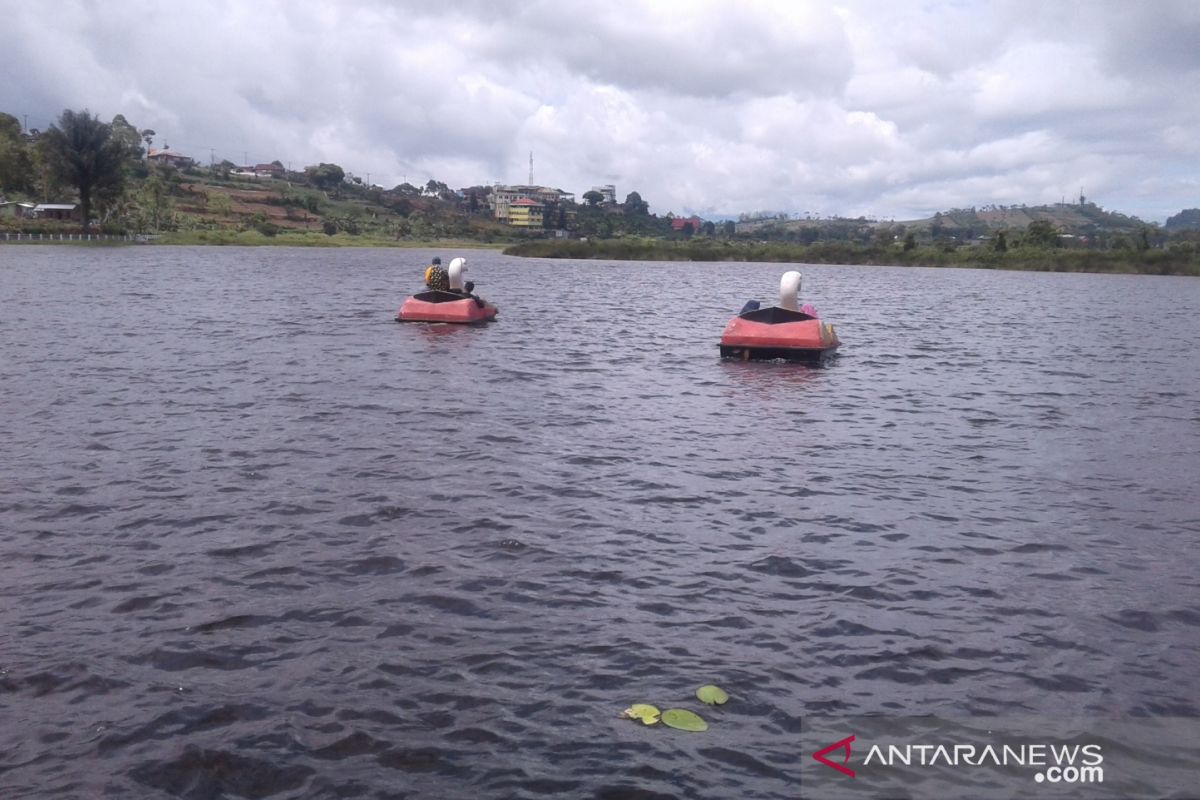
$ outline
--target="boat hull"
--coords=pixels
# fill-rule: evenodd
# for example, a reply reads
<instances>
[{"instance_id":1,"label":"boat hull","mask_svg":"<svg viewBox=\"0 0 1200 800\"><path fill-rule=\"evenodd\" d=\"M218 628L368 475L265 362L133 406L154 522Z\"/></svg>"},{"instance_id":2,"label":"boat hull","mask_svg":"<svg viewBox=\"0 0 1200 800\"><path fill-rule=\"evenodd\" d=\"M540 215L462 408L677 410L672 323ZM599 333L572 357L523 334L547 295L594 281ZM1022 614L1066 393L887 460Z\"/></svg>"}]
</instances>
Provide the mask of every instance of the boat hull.
<instances>
[{"instance_id":1,"label":"boat hull","mask_svg":"<svg viewBox=\"0 0 1200 800\"><path fill-rule=\"evenodd\" d=\"M748 360L772 360L779 359L820 365L834 357L840 343L832 326L808 314L776 308L770 308L745 313L731 319L724 330L719 344L721 357Z\"/></svg>"},{"instance_id":2,"label":"boat hull","mask_svg":"<svg viewBox=\"0 0 1200 800\"><path fill-rule=\"evenodd\" d=\"M473 324L485 323L494 319L498 312L496 306L473 297L465 297L457 293L434 290L417 294L406 299L398 311L396 317L397 322L419 322Z\"/></svg>"}]
</instances>

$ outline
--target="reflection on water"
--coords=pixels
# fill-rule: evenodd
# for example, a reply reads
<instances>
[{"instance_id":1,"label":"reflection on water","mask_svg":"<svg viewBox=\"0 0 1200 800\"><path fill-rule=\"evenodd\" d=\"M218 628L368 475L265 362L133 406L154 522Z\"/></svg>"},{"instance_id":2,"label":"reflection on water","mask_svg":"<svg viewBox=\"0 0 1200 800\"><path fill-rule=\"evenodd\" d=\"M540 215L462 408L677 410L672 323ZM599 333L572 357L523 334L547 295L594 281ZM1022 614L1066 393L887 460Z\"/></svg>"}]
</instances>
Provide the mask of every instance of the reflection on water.
<instances>
[{"instance_id":1,"label":"reflection on water","mask_svg":"<svg viewBox=\"0 0 1200 800\"><path fill-rule=\"evenodd\" d=\"M781 393L785 394L794 390L801 390L816 385L826 377L822 374L837 367L840 359L836 357L823 366L819 367L780 360L758 361L745 361L734 359L724 359L721 364L723 373L731 377L738 384L749 390L771 394Z\"/></svg>"},{"instance_id":2,"label":"reflection on water","mask_svg":"<svg viewBox=\"0 0 1200 800\"><path fill-rule=\"evenodd\" d=\"M135 248L1 248L3 358L0 362L0 577L8 599L0 609L0 772L7 797L385 797L631 797L796 797L800 718L813 714L1199 715L1196 471L1198 366L1192 355L1200 282L1176 279L804 265L804 291L844 340L830 367L721 361L716 341L747 297L772 298L785 265L556 263L471 253L471 277L502 314L485 328L392 322L434 252ZM712 726L703 736L643 727L615 717L638 700L699 710ZM694 689L711 681L731 694L727 706L695 709Z\"/></svg>"}]
</instances>

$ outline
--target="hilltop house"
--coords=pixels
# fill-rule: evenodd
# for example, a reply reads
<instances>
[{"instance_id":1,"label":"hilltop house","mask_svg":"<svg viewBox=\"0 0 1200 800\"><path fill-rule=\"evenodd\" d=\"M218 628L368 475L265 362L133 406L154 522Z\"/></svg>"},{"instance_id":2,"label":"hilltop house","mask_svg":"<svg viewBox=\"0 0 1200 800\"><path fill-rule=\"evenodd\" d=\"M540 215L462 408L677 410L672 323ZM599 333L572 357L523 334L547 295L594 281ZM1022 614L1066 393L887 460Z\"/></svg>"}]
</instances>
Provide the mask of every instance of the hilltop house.
<instances>
[{"instance_id":1,"label":"hilltop house","mask_svg":"<svg viewBox=\"0 0 1200 800\"><path fill-rule=\"evenodd\" d=\"M588 191L595 191L602 195L602 202L611 205L616 204L616 186L611 184L609 185L594 186Z\"/></svg>"},{"instance_id":2,"label":"hilltop house","mask_svg":"<svg viewBox=\"0 0 1200 800\"><path fill-rule=\"evenodd\" d=\"M286 172L281 162L275 162L255 165L252 169L256 177L282 178Z\"/></svg>"},{"instance_id":3,"label":"hilltop house","mask_svg":"<svg viewBox=\"0 0 1200 800\"><path fill-rule=\"evenodd\" d=\"M193 165L195 160L176 151L166 148L159 150L151 148L148 152L147 158L151 163L184 169Z\"/></svg>"},{"instance_id":4,"label":"hilltop house","mask_svg":"<svg viewBox=\"0 0 1200 800\"><path fill-rule=\"evenodd\" d=\"M673 231L678 232L683 231L686 225L690 223L692 233L699 233L704 221L694 215L690 217L675 217L670 220L671 227Z\"/></svg>"}]
</instances>

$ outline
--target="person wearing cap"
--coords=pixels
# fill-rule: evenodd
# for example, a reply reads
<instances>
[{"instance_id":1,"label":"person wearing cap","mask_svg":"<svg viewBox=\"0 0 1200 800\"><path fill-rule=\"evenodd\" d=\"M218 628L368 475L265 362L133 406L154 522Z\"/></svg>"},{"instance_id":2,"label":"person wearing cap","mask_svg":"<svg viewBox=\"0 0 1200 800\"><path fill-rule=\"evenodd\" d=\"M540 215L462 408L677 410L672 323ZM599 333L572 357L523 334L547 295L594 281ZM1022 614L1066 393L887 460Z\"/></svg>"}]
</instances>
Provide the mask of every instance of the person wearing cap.
<instances>
[{"instance_id":1,"label":"person wearing cap","mask_svg":"<svg viewBox=\"0 0 1200 800\"><path fill-rule=\"evenodd\" d=\"M449 291L449 281L447 273L441 266L441 258L435 256L430 265L425 271L424 276L424 281L427 288L434 290Z\"/></svg>"}]
</instances>

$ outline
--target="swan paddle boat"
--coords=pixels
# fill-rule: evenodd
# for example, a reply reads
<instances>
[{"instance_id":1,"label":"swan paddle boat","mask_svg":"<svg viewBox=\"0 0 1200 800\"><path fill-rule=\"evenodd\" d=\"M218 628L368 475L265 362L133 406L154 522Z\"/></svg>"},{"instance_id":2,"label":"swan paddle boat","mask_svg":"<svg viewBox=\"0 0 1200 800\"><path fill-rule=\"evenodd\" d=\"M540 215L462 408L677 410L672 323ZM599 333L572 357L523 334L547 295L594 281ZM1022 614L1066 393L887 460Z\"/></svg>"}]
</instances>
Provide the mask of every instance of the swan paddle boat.
<instances>
[{"instance_id":1,"label":"swan paddle boat","mask_svg":"<svg viewBox=\"0 0 1200 800\"><path fill-rule=\"evenodd\" d=\"M820 320L815 308L808 304L800 306L798 298L802 275L796 271L788 271L781 277L779 305L763 308L755 301L750 301L739 314L730 320L723 331L719 346L721 357L748 360L765 360L780 359L817 365L823 364L835 356L840 342L833 326Z\"/></svg>"},{"instance_id":2,"label":"swan paddle boat","mask_svg":"<svg viewBox=\"0 0 1200 800\"><path fill-rule=\"evenodd\" d=\"M469 324L484 323L494 319L498 311L496 306L472 294L473 284L463 282L463 273L467 271L466 258L458 257L451 261L447 271L450 290L432 289L421 292L407 298L397 312L396 322L424 322Z\"/></svg>"}]
</instances>

